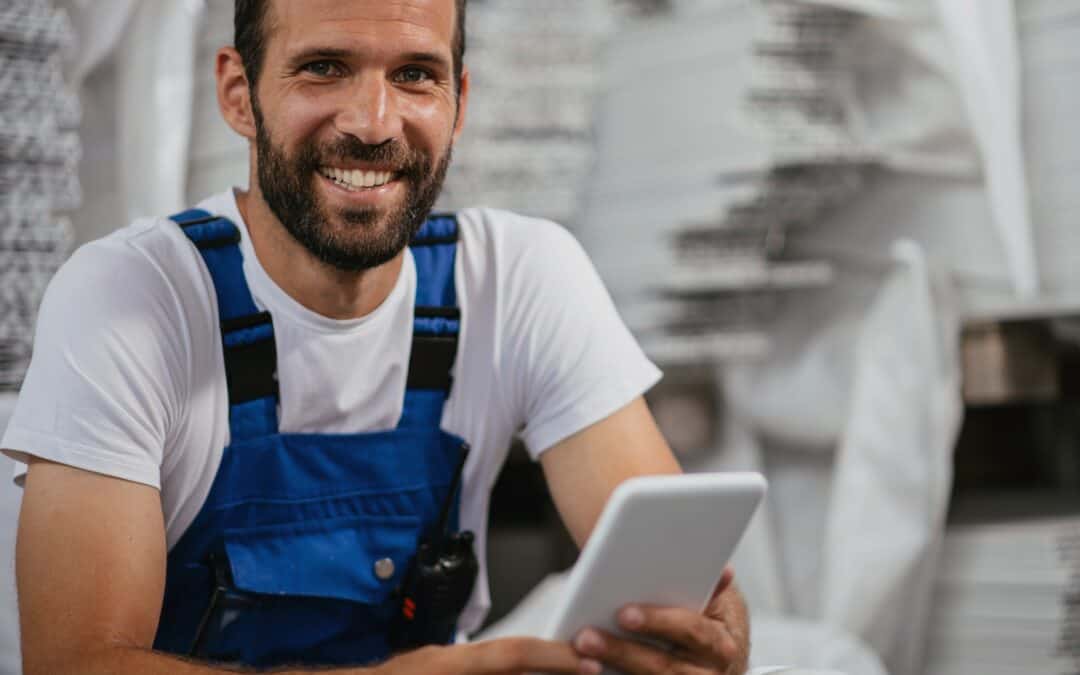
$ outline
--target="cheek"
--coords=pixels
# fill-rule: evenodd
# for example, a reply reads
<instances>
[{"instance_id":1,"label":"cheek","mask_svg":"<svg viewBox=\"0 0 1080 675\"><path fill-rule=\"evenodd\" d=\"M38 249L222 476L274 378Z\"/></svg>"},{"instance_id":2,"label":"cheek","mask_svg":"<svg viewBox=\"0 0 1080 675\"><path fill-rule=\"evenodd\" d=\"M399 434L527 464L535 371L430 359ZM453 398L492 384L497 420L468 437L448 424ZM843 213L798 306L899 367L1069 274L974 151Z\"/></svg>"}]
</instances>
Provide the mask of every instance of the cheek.
<instances>
[{"instance_id":1,"label":"cheek","mask_svg":"<svg viewBox=\"0 0 1080 675\"><path fill-rule=\"evenodd\" d=\"M283 143L286 147L293 148L315 136L319 130L332 120L332 109L316 99L308 97L295 96L284 102L278 108L275 122L272 127L279 142Z\"/></svg>"},{"instance_id":2,"label":"cheek","mask_svg":"<svg viewBox=\"0 0 1080 675\"><path fill-rule=\"evenodd\" d=\"M440 152L448 145L452 137L455 118L455 102L435 101L407 101L400 106L401 113L406 123L407 132L411 135L410 142L413 146L419 145Z\"/></svg>"}]
</instances>

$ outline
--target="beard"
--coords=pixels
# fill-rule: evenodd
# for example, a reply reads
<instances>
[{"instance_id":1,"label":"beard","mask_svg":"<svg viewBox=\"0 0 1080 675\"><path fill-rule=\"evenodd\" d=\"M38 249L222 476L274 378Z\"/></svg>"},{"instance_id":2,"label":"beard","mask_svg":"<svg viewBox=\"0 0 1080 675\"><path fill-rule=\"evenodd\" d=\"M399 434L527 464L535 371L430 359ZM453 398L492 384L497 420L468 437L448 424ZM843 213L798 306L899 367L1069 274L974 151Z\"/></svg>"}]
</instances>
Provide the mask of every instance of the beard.
<instances>
[{"instance_id":1,"label":"beard","mask_svg":"<svg viewBox=\"0 0 1080 675\"><path fill-rule=\"evenodd\" d=\"M271 210L292 237L323 263L340 270L350 272L367 270L388 263L404 249L426 221L440 193L451 160L452 148L448 146L442 156L435 159L396 140L391 140L379 145L368 145L349 135L323 146L310 141L300 146L292 158L273 141L256 103L253 107L256 126L257 177L263 197ZM339 166L351 162L371 162L390 169L406 187L406 194L401 203L388 209L367 208L331 210L316 194L315 183L320 167Z\"/></svg>"}]
</instances>

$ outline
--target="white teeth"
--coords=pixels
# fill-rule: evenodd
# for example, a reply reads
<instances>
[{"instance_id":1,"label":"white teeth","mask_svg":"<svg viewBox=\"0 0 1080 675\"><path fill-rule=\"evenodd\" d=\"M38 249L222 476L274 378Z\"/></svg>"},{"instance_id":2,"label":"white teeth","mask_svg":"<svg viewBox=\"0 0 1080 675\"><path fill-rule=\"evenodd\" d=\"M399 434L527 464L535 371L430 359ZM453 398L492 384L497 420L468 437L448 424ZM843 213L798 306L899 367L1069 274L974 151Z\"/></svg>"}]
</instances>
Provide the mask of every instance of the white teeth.
<instances>
[{"instance_id":1,"label":"white teeth","mask_svg":"<svg viewBox=\"0 0 1080 675\"><path fill-rule=\"evenodd\" d=\"M384 172L353 170L346 170L337 168L323 167L320 171L326 177L344 187L357 189L362 188L370 188L384 185L393 179L393 172Z\"/></svg>"}]
</instances>

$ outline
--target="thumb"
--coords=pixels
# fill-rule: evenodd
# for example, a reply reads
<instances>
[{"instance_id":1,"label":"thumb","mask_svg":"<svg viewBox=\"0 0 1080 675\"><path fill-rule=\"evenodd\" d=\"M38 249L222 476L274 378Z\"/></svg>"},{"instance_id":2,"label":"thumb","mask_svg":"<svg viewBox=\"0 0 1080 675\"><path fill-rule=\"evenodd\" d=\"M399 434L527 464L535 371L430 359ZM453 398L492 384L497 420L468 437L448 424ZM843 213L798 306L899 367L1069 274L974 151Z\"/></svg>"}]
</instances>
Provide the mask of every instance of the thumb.
<instances>
[{"instance_id":1,"label":"thumb","mask_svg":"<svg viewBox=\"0 0 1080 675\"><path fill-rule=\"evenodd\" d=\"M715 597L726 591L732 584L734 580L734 568L730 565L726 565L721 576L717 583L712 596Z\"/></svg>"}]
</instances>

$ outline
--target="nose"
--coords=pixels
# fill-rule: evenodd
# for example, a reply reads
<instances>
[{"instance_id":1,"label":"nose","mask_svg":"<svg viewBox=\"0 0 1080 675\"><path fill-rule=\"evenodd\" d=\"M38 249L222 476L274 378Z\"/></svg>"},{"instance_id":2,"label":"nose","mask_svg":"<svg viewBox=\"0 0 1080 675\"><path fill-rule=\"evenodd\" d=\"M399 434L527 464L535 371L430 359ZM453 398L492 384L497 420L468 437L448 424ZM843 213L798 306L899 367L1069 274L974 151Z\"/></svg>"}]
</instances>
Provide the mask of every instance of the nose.
<instances>
[{"instance_id":1,"label":"nose","mask_svg":"<svg viewBox=\"0 0 1080 675\"><path fill-rule=\"evenodd\" d=\"M373 72L363 74L357 78L355 86L348 88L345 99L335 120L335 125L340 132L351 135L367 145L379 145L401 136L403 128L401 116L397 107L392 86L382 74Z\"/></svg>"}]
</instances>

